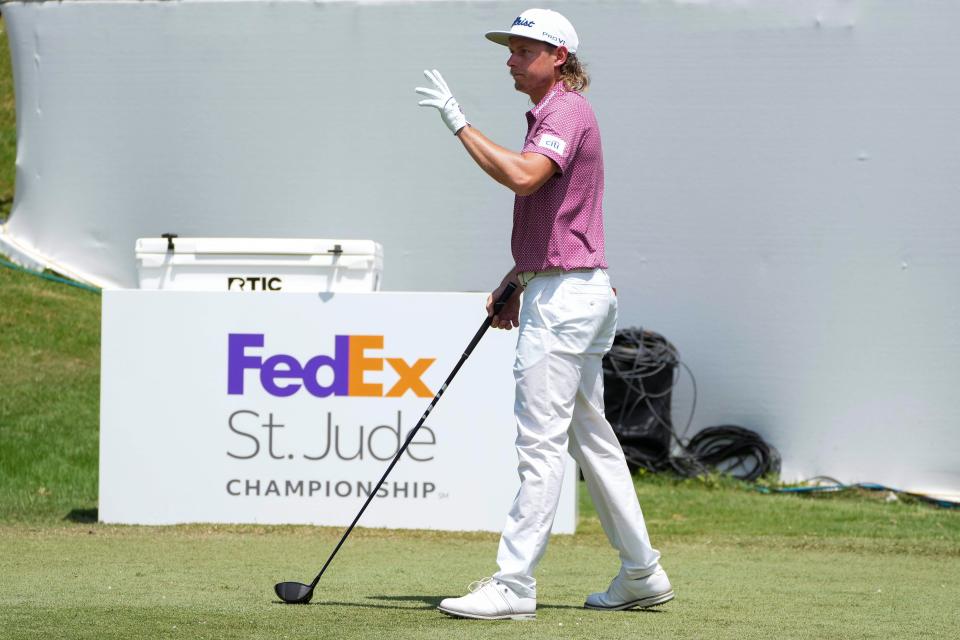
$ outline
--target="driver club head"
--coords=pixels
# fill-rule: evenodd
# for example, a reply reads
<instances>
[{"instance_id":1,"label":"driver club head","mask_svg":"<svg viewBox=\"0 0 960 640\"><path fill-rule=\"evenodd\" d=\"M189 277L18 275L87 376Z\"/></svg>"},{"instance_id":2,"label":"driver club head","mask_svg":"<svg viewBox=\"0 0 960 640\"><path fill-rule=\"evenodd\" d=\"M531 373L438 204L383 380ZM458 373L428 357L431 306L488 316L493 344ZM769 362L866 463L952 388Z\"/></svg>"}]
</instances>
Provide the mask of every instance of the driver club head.
<instances>
[{"instance_id":1,"label":"driver club head","mask_svg":"<svg viewBox=\"0 0 960 640\"><path fill-rule=\"evenodd\" d=\"M284 602L288 604L306 604L311 601L314 589L311 586L297 582L283 582L275 584L275 591L278 597Z\"/></svg>"}]
</instances>

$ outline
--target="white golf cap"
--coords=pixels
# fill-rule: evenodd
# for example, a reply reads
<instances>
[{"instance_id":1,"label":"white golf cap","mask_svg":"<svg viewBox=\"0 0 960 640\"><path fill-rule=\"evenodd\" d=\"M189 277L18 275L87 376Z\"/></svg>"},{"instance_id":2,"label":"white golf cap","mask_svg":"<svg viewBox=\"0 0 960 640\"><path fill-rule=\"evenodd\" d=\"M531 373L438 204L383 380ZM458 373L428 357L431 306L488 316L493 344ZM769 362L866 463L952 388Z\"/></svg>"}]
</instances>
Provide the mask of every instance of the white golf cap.
<instances>
[{"instance_id":1,"label":"white golf cap","mask_svg":"<svg viewBox=\"0 0 960 640\"><path fill-rule=\"evenodd\" d=\"M554 46L565 46L571 54L576 53L579 43L578 37L572 24L561 14L552 10L533 8L525 11L516 18L508 31L491 31L486 33L486 38L498 44L508 46L509 37L523 37L548 43Z\"/></svg>"}]
</instances>

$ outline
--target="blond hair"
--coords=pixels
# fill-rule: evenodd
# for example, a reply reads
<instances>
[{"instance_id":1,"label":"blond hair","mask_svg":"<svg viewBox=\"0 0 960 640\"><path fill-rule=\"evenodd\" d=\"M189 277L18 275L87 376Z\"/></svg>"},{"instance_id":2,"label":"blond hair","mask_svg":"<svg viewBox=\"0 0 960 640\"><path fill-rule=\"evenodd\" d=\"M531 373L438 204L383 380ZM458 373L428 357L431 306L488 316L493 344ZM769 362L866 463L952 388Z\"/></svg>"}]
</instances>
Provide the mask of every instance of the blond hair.
<instances>
[{"instance_id":1,"label":"blond hair","mask_svg":"<svg viewBox=\"0 0 960 640\"><path fill-rule=\"evenodd\" d=\"M568 53L567 59L560 69L560 79L569 91L574 91L581 92L586 90L590 83L590 79L584 65L578 59L575 54Z\"/></svg>"}]
</instances>

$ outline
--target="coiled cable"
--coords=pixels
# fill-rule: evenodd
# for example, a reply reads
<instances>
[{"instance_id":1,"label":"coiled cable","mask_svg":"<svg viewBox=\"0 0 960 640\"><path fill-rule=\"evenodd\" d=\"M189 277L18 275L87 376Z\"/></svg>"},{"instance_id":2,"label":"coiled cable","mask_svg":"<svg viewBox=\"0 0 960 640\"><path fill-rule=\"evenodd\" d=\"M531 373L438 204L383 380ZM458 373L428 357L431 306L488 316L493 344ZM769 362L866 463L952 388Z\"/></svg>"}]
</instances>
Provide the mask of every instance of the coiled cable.
<instances>
[{"instance_id":1,"label":"coiled cable","mask_svg":"<svg viewBox=\"0 0 960 640\"><path fill-rule=\"evenodd\" d=\"M634 469L641 467L654 472L670 469L683 476L699 476L715 471L729 474L744 480L753 481L767 474L780 472L780 454L757 433L737 425L724 425L703 429L687 441L686 436L695 415L697 400L697 384L693 372L681 359L675 346L660 334L640 328L626 328L617 332L612 348L604 358L607 414L622 445L628 464ZM678 434L674 428L671 416L671 398L682 371L688 373L692 386L691 408L683 430Z\"/></svg>"}]
</instances>

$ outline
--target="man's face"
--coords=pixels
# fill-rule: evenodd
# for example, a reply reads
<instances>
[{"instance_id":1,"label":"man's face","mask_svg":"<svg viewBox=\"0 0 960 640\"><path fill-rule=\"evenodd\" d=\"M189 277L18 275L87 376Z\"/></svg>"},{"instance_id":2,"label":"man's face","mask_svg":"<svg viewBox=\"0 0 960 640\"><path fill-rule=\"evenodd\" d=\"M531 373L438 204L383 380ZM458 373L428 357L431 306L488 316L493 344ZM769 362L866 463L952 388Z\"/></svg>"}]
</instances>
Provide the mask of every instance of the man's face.
<instances>
[{"instance_id":1,"label":"man's face","mask_svg":"<svg viewBox=\"0 0 960 640\"><path fill-rule=\"evenodd\" d=\"M509 44L510 56L507 63L515 83L516 90L529 95L534 95L542 93L552 87L556 80L556 70L565 59L565 49L555 47L543 42L521 37L509 37Z\"/></svg>"}]
</instances>

